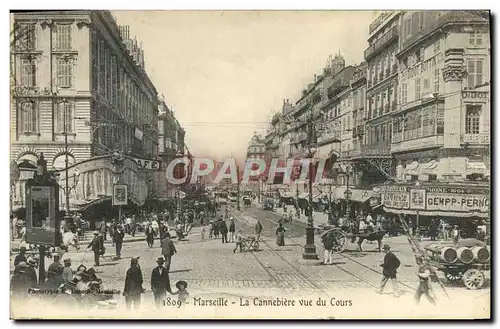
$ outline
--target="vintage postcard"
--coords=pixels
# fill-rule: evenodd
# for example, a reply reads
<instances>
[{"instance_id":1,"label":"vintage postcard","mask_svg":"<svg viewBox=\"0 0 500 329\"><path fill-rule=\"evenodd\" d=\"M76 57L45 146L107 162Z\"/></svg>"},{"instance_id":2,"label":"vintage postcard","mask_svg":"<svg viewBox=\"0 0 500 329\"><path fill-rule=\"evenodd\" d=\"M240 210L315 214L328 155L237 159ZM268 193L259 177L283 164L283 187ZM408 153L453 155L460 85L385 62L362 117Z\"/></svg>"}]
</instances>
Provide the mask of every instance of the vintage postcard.
<instances>
[{"instance_id":1,"label":"vintage postcard","mask_svg":"<svg viewBox=\"0 0 500 329\"><path fill-rule=\"evenodd\" d=\"M490 103L491 62L490 13L486 11L138 11L70 10L62 11L16 11L11 13L10 89L10 285L11 319L487 319L491 318Z\"/></svg>"}]
</instances>

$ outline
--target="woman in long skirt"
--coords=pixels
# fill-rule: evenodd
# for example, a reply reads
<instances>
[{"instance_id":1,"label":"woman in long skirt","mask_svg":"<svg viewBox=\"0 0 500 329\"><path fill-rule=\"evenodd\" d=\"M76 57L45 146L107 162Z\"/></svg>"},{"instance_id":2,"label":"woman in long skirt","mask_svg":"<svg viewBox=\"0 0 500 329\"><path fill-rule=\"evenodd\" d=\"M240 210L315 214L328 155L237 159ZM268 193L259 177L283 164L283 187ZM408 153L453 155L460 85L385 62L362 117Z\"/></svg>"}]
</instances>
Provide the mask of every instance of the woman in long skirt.
<instances>
[{"instance_id":1,"label":"woman in long skirt","mask_svg":"<svg viewBox=\"0 0 500 329\"><path fill-rule=\"evenodd\" d=\"M276 242L278 246L283 246L285 245L284 238L284 234L285 230L282 224L283 223L279 223L279 225L276 231L276 235L277 237Z\"/></svg>"}]
</instances>

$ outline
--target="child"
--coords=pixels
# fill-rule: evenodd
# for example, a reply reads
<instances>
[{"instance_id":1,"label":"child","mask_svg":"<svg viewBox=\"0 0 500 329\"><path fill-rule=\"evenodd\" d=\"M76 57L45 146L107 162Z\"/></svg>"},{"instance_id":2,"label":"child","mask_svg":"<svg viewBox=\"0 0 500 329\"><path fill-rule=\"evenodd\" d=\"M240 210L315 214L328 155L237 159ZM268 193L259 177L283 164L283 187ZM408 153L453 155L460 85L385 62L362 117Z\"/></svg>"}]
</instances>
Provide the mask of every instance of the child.
<instances>
[{"instance_id":1,"label":"child","mask_svg":"<svg viewBox=\"0 0 500 329\"><path fill-rule=\"evenodd\" d=\"M233 248L233 252L234 254L239 246L240 252L242 252L242 230L238 230L236 238L236 245L234 249Z\"/></svg>"},{"instance_id":2,"label":"child","mask_svg":"<svg viewBox=\"0 0 500 329\"><path fill-rule=\"evenodd\" d=\"M188 297L189 297L189 292L185 289L187 289L187 283L184 281L178 281L176 284L176 286L178 290L177 291L172 293L174 295L178 295L178 300L182 302L183 306L185 304Z\"/></svg>"}]
</instances>

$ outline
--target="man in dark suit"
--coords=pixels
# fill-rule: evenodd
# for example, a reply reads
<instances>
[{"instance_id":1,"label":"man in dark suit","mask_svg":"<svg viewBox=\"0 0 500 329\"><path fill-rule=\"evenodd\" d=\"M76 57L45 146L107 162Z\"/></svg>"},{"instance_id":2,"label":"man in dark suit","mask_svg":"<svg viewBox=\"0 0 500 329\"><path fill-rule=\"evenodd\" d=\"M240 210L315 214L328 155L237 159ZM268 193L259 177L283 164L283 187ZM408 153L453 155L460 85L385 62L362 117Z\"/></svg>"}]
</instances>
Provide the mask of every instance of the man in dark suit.
<instances>
[{"instance_id":1,"label":"man in dark suit","mask_svg":"<svg viewBox=\"0 0 500 329\"><path fill-rule=\"evenodd\" d=\"M102 246L102 240L99 236L97 232L94 232L94 235L92 240L87 247L87 248L91 248L94 254L94 262L95 262L94 266L99 266L100 250L101 252Z\"/></svg>"},{"instance_id":2,"label":"man in dark suit","mask_svg":"<svg viewBox=\"0 0 500 329\"><path fill-rule=\"evenodd\" d=\"M139 308L141 301L141 295L144 291L142 286L143 280L142 272L138 263L138 257L136 258L132 258L130 267L127 271L125 281L124 291L123 295L125 296L127 309L130 309L133 303L134 308Z\"/></svg>"},{"instance_id":3,"label":"man in dark suit","mask_svg":"<svg viewBox=\"0 0 500 329\"><path fill-rule=\"evenodd\" d=\"M155 303L157 308L161 308L163 305L163 301L165 300L166 292L172 293L170 285L169 275L167 269L163 267L164 261L163 257L158 257L157 262L158 266L152 270L151 279L151 288L153 292L154 296Z\"/></svg>"},{"instance_id":4,"label":"man in dark suit","mask_svg":"<svg viewBox=\"0 0 500 329\"><path fill-rule=\"evenodd\" d=\"M399 296L399 292L397 279L396 274L399 267L401 263L397 256L392 253L389 245L385 244L383 247L383 251L387 254L384 257L384 262L380 265L383 269L383 277L380 288L378 293L382 294L382 292L389 278L392 282L394 291L394 295L397 297Z\"/></svg>"},{"instance_id":5,"label":"man in dark suit","mask_svg":"<svg viewBox=\"0 0 500 329\"><path fill-rule=\"evenodd\" d=\"M115 243L116 251L116 256L119 260L121 257L121 255L122 245L125 234L121 227L117 227L115 231L114 229L114 234L113 239Z\"/></svg>"},{"instance_id":6,"label":"man in dark suit","mask_svg":"<svg viewBox=\"0 0 500 329\"><path fill-rule=\"evenodd\" d=\"M176 253L176 249L174 245L172 240L170 239L170 235L167 231L167 233L165 233L165 237L161 242L162 249L162 253L164 257L166 262L165 267L168 273L170 270L171 260L173 255Z\"/></svg>"}]
</instances>

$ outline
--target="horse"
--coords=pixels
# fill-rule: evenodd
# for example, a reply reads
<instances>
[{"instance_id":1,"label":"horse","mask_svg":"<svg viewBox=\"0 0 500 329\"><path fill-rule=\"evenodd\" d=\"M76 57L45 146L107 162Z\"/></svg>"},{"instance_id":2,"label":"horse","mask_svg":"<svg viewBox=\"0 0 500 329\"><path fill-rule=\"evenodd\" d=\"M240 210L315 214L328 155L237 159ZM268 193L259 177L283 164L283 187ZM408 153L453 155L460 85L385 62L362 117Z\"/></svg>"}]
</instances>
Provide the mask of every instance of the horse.
<instances>
[{"instance_id":1,"label":"horse","mask_svg":"<svg viewBox=\"0 0 500 329\"><path fill-rule=\"evenodd\" d=\"M365 240L370 241L377 241L378 245L378 251L381 252L381 247L383 236L387 233L383 230L376 230L372 232L358 233L358 243L357 243L359 251L363 251L362 246L362 244Z\"/></svg>"}]
</instances>

